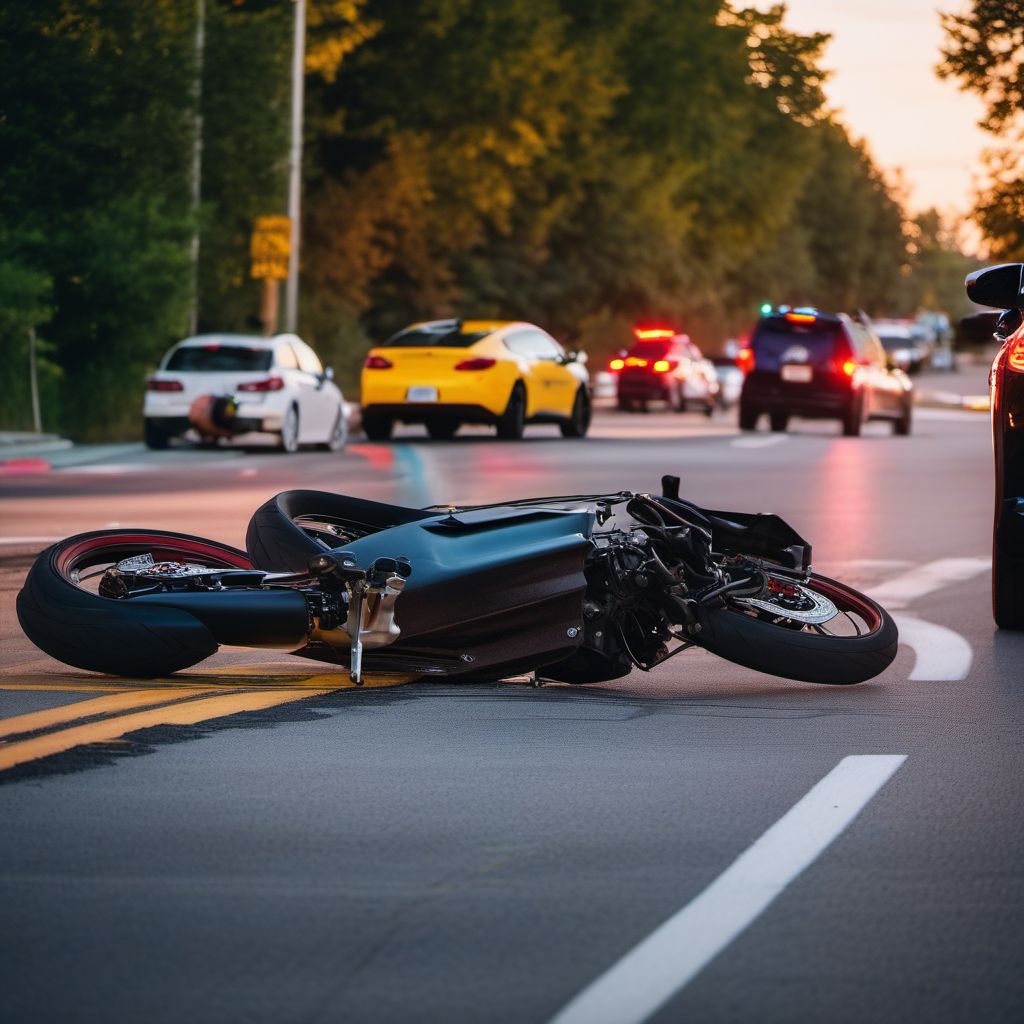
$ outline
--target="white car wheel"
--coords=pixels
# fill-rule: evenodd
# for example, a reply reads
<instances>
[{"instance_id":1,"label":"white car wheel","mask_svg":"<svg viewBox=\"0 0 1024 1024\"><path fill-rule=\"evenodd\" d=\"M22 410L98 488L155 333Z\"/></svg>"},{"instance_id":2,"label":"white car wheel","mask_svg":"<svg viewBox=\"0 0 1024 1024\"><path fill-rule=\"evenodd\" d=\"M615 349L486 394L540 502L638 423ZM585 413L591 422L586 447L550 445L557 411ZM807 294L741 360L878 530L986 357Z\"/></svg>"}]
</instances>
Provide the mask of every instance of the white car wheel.
<instances>
[{"instance_id":1,"label":"white car wheel","mask_svg":"<svg viewBox=\"0 0 1024 1024\"><path fill-rule=\"evenodd\" d=\"M340 406L333 426L330 434L323 446L326 450L334 452L343 450L347 441L347 425L344 406Z\"/></svg>"},{"instance_id":2,"label":"white car wheel","mask_svg":"<svg viewBox=\"0 0 1024 1024\"><path fill-rule=\"evenodd\" d=\"M279 444L281 449L287 453L293 453L299 450L299 416L297 408L293 405L288 408L283 420Z\"/></svg>"}]
</instances>

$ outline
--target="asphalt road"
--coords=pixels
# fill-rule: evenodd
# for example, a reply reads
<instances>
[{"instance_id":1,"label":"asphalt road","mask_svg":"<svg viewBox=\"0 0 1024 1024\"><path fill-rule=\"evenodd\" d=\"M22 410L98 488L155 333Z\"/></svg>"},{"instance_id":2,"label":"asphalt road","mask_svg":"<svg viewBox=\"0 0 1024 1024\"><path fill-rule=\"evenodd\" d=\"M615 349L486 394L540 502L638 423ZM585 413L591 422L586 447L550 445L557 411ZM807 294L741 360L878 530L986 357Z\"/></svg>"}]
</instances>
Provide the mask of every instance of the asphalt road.
<instances>
[{"instance_id":1,"label":"asphalt road","mask_svg":"<svg viewBox=\"0 0 1024 1024\"><path fill-rule=\"evenodd\" d=\"M1024 720L1024 637L994 632L989 611L990 450L985 415L920 409L913 437L895 438L880 424L849 440L833 424L798 423L789 435L738 435L732 417L600 414L590 439L563 441L552 428L535 428L522 443L497 443L482 435L430 443L411 431L389 446L357 441L339 455L99 449L63 469L0 479L0 715L44 715L53 736L78 727L97 741L30 759L0 774L0 1010L4 1021L491 1022L587 1022L1018 1021L1024 1017L1021 739ZM227 651L161 685L203 691L171 725L158 715L90 733L107 699L147 708L136 687L58 666L29 645L15 624L12 601L33 554L50 538L115 524L183 530L240 545L249 513L274 490L308 485L412 504L598 490L655 489L663 472L680 474L685 494L705 506L779 512L815 544L815 567L875 593L893 609L908 643L883 677L851 689L788 683L692 651L656 670L601 687L413 684L354 692L298 659ZM200 709L221 700L219 718Z\"/></svg>"}]
</instances>

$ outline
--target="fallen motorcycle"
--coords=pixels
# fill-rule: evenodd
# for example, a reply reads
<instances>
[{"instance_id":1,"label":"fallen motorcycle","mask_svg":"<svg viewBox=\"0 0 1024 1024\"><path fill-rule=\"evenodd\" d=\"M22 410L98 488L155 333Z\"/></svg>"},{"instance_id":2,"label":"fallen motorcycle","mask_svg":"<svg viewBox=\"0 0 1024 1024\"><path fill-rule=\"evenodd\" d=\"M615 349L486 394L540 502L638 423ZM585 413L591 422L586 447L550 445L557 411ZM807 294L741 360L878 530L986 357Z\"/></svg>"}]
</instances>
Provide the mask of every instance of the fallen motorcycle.
<instances>
[{"instance_id":1,"label":"fallen motorcycle","mask_svg":"<svg viewBox=\"0 0 1024 1024\"><path fill-rule=\"evenodd\" d=\"M495 504L413 509L309 489L282 492L258 509L248 527L246 552L201 538L157 531L117 529L81 534L57 543L38 556L17 599L18 619L29 638L47 654L81 669L146 679L186 668L213 654L221 645L280 650L347 667L354 683L372 670L482 680L525 674L571 683L595 683L650 669L694 646L755 670L813 683L850 684L873 678L894 660L898 633L890 616L868 596L811 571L811 546L778 516L706 510L679 497L679 478L663 477L661 495L625 492L516 500Z\"/></svg>"}]
</instances>

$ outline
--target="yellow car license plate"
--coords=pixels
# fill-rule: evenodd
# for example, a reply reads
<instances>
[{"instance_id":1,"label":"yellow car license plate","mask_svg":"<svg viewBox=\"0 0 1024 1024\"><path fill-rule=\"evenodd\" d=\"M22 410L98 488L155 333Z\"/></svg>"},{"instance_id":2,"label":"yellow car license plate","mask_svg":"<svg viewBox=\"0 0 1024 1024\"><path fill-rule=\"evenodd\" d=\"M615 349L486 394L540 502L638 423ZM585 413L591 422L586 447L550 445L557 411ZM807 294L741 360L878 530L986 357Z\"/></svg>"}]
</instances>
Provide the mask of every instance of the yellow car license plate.
<instances>
[{"instance_id":1,"label":"yellow car license plate","mask_svg":"<svg viewBox=\"0 0 1024 1024\"><path fill-rule=\"evenodd\" d=\"M438 391L436 387L430 386L416 386L408 388L406 397L408 402L438 402Z\"/></svg>"}]
</instances>

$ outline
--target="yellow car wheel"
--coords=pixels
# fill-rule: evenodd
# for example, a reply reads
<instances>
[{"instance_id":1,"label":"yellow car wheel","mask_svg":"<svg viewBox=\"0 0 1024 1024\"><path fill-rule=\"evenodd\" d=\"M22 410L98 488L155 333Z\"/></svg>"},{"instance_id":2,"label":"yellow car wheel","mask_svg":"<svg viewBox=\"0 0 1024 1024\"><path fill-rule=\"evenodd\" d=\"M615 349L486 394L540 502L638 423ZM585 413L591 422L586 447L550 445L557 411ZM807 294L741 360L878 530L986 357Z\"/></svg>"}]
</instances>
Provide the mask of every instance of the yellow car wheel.
<instances>
[{"instance_id":1,"label":"yellow car wheel","mask_svg":"<svg viewBox=\"0 0 1024 1024\"><path fill-rule=\"evenodd\" d=\"M521 439L524 433L526 404L526 393L523 384L517 381L513 388L506 408L497 423L497 437L504 440L514 440Z\"/></svg>"},{"instance_id":2,"label":"yellow car wheel","mask_svg":"<svg viewBox=\"0 0 1024 1024\"><path fill-rule=\"evenodd\" d=\"M585 436L589 428L591 420L591 403L585 389L581 387L577 391L570 417L559 425L562 436L568 438L581 438Z\"/></svg>"}]
</instances>

